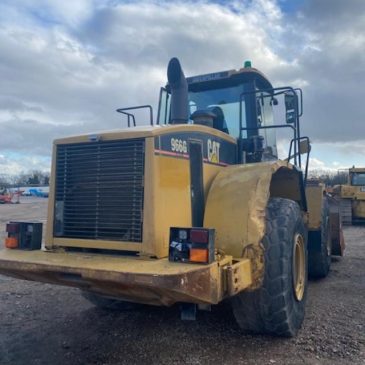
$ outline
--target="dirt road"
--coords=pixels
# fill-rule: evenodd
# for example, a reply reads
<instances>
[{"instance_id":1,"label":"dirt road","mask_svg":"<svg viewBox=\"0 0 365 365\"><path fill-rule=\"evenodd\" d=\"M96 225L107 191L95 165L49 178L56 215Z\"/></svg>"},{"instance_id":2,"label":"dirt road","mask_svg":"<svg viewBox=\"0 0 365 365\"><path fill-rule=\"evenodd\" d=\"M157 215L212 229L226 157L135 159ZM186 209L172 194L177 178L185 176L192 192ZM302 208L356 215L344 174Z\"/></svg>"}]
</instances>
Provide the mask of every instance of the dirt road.
<instances>
[{"instance_id":1,"label":"dirt road","mask_svg":"<svg viewBox=\"0 0 365 365\"><path fill-rule=\"evenodd\" d=\"M345 228L347 245L346 256L333 262L328 279L310 283L305 324L295 339L283 339L261 336L250 336L242 334L226 306L214 308L212 312L200 312L196 322L180 322L178 308L147 308L126 312L108 312L95 308L79 295L78 290L50 285L17 280L0 276L0 364L51 364L55 365L96 364L250 364L365 364L365 226ZM4 223L9 220L26 220L37 219L45 223L47 200L42 198L26 198L18 205L0 205L0 247L4 237Z\"/></svg>"}]
</instances>

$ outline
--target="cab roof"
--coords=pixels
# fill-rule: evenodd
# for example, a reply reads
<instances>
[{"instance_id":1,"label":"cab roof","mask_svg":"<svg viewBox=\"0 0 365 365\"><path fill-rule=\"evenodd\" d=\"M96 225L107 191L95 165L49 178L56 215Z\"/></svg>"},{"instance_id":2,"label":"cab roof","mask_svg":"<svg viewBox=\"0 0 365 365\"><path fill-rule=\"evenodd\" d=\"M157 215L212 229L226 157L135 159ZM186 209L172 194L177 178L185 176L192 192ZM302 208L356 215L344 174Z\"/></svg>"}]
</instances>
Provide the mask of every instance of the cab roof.
<instances>
[{"instance_id":1,"label":"cab roof","mask_svg":"<svg viewBox=\"0 0 365 365\"><path fill-rule=\"evenodd\" d=\"M272 85L265 75L255 68L250 67L246 67L238 70L230 70L189 77L186 78L188 85L189 91L201 91L213 89L217 89L234 86L255 81L256 85L259 89L271 89ZM165 88L170 91L169 83Z\"/></svg>"}]
</instances>

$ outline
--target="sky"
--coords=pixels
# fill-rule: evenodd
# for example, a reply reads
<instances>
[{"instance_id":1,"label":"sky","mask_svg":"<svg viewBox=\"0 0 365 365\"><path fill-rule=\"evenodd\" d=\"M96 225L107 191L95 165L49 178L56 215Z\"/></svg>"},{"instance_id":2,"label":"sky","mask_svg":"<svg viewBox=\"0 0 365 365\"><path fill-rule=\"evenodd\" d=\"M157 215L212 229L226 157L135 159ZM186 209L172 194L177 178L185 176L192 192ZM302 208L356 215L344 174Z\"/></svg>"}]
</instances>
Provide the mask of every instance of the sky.
<instances>
[{"instance_id":1,"label":"sky","mask_svg":"<svg viewBox=\"0 0 365 365\"><path fill-rule=\"evenodd\" d=\"M253 65L267 75L275 86L289 85L302 88L304 95L304 113L301 123L302 134L309 136L312 143L310 169L327 169L333 171L354 165L365 166L365 90L365 0L288 0L192 1L42 0L0 0L0 175L15 174L35 169L46 171L50 169L52 142L55 138L126 127L126 123L115 110L119 107L146 104L157 106L160 86L166 85L166 68L170 57L179 57L186 76L240 68L245 60L251 60ZM288 141L284 138L279 141L279 151L285 156Z\"/></svg>"}]
</instances>

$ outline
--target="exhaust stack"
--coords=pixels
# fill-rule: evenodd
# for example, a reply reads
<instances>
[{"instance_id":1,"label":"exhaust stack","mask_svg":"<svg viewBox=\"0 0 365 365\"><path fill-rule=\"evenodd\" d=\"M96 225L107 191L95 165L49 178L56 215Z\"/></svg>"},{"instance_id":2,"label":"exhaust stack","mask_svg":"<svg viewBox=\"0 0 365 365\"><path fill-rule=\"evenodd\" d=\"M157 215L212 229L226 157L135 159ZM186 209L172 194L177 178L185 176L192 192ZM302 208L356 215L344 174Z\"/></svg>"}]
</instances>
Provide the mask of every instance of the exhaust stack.
<instances>
[{"instance_id":1,"label":"exhaust stack","mask_svg":"<svg viewBox=\"0 0 365 365\"><path fill-rule=\"evenodd\" d=\"M169 62L167 72L167 76L169 85L171 89L171 124L180 124L187 123L189 119L188 94L188 86L182 69L179 60L176 58L172 58Z\"/></svg>"}]
</instances>

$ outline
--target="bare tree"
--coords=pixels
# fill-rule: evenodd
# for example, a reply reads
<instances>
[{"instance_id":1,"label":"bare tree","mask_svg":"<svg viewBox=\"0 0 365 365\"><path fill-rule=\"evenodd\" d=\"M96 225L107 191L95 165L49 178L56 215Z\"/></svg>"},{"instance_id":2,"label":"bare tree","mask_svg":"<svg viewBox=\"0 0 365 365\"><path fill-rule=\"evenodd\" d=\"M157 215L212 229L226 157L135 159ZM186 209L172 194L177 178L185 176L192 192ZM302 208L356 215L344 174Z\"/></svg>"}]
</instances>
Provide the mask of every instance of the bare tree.
<instances>
[{"instance_id":1,"label":"bare tree","mask_svg":"<svg viewBox=\"0 0 365 365\"><path fill-rule=\"evenodd\" d=\"M320 180L328 186L340 185L341 184L346 184L348 179L348 171L344 170L340 170L336 172L327 170L314 170L309 173L309 178L312 178Z\"/></svg>"},{"instance_id":2,"label":"bare tree","mask_svg":"<svg viewBox=\"0 0 365 365\"><path fill-rule=\"evenodd\" d=\"M37 170L32 171L24 172L14 175L0 175L0 186L11 187L24 186L45 185L49 185L50 172L48 172Z\"/></svg>"}]
</instances>

